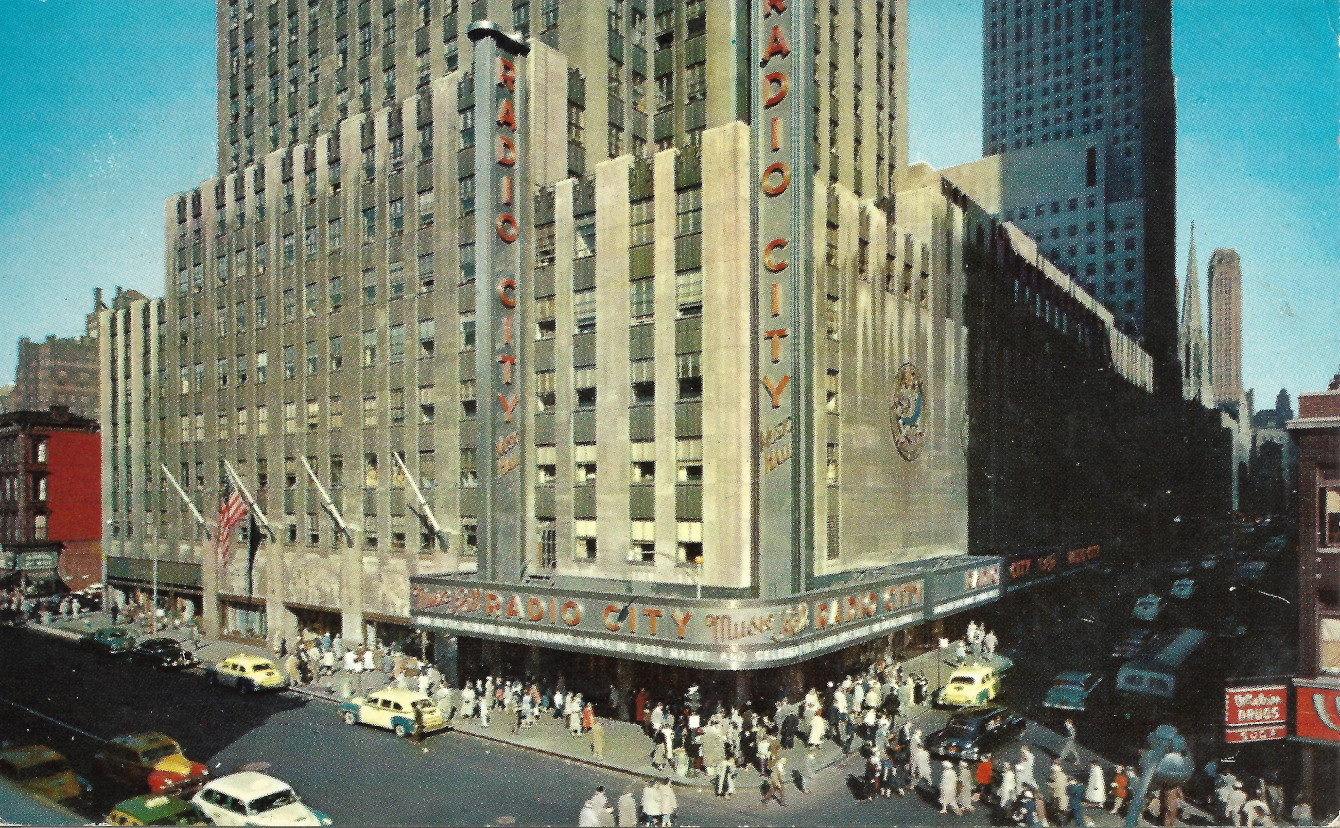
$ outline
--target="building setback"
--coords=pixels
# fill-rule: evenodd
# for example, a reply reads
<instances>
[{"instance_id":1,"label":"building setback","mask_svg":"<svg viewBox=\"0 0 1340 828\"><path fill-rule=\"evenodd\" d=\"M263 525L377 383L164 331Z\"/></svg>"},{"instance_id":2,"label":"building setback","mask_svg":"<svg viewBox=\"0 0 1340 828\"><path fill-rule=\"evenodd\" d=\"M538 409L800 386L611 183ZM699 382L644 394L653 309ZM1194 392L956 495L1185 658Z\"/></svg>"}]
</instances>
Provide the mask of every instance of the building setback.
<instances>
[{"instance_id":1,"label":"building setback","mask_svg":"<svg viewBox=\"0 0 1340 828\"><path fill-rule=\"evenodd\" d=\"M13 411L0 416L0 543L3 549L0 572L9 577L20 575L29 583L58 577L76 591L101 580L101 516L99 500L100 448L97 423L73 414L62 405L46 411Z\"/></svg>"},{"instance_id":2,"label":"building setback","mask_svg":"<svg viewBox=\"0 0 1340 828\"><path fill-rule=\"evenodd\" d=\"M1176 394L1178 329L1175 263L1175 101L1172 68L1172 0L1099 0L1081 5L1013 0L984 0L983 153L1002 156L1001 195L1004 219L1016 222L1052 260L1113 312L1121 328L1133 334L1154 356L1159 387Z\"/></svg>"}]
</instances>

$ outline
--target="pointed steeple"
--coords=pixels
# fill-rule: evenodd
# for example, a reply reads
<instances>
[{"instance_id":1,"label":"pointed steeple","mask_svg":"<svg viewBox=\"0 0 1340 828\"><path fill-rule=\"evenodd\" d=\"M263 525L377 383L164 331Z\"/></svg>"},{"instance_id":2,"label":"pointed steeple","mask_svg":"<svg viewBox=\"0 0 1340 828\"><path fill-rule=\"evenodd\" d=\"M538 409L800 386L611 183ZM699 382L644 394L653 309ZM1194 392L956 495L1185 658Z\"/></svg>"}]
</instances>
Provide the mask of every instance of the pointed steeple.
<instances>
[{"instance_id":1,"label":"pointed steeple","mask_svg":"<svg viewBox=\"0 0 1340 828\"><path fill-rule=\"evenodd\" d=\"M1179 358L1181 365L1183 398L1194 399L1206 404L1209 398L1209 385L1206 335L1203 320L1203 312L1198 286L1199 281L1193 222L1191 228L1191 240L1186 274L1179 332Z\"/></svg>"}]
</instances>

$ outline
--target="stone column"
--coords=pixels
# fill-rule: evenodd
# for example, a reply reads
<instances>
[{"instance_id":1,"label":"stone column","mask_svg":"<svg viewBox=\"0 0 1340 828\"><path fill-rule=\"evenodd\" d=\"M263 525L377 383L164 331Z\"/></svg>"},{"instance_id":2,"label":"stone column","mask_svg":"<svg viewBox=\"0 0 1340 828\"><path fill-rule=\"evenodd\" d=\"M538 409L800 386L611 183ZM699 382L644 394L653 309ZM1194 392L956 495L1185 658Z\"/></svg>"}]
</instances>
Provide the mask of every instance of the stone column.
<instances>
[{"instance_id":1,"label":"stone column","mask_svg":"<svg viewBox=\"0 0 1340 828\"><path fill-rule=\"evenodd\" d=\"M525 671L534 676L539 677L540 669L540 648L535 645L527 645L525 653Z\"/></svg>"},{"instance_id":2,"label":"stone column","mask_svg":"<svg viewBox=\"0 0 1340 828\"><path fill-rule=\"evenodd\" d=\"M754 672L741 670L735 672L735 685L732 704L737 710L743 708L745 702L751 699L753 690Z\"/></svg>"},{"instance_id":3,"label":"stone column","mask_svg":"<svg viewBox=\"0 0 1340 828\"><path fill-rule=\"evenodd\" d=\"M615 661L616 673L616 686L623 700L623 705L627 713L627 721L633 718L634 698L636 691L634 684L634 665L626 659L619 659Z\"/></svg>"}]
</instances>

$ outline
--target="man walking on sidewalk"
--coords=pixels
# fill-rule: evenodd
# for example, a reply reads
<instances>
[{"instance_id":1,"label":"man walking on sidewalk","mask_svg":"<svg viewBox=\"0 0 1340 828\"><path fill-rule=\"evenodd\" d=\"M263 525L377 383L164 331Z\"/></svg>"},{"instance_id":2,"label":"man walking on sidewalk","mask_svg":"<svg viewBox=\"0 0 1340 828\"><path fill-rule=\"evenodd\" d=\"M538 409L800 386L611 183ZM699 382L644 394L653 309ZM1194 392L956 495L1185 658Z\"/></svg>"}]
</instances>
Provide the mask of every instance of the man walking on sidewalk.
<instances>
[{"instance_id":1,"label":"man walking on sidewalk","mask_svg":"<svg viewBox=\"0 0 1340 828\"><path fill-rule=\"evenodd\" d=\"M1077 748L1077 733L1076 728L1072 720L1068 719L1065 722L1066 738L1061 751L1057 758L1060 762L1064 764L1068 761L1072 761L1075 763L1080 763L1080 757ZM1072 756L1073 760L1067 759Z\"/></svg>"},{"instance_id":2,"label":"man walking on sidewalk","mask_svg":"<svg viewBox=\"0 0 1340 828\"><path fill-rule=\"evenodd\" d=\"M775 762L767 779L767 788L763 795L761 805L766 805L769 799L776 799L782 807L786 806L784 785L786 780L786 757L781 757Z\"/></svg>"}]
</instances>

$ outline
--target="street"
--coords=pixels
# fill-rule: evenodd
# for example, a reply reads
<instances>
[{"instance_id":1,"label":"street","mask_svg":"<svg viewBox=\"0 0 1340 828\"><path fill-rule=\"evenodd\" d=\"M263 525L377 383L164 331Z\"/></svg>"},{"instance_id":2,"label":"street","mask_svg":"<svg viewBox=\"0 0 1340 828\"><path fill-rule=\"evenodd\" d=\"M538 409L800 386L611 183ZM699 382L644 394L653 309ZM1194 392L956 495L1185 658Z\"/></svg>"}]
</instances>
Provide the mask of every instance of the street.
<instances>
[{"instance_id":1,"label":"street","mask_svg":"<svg viewBox=\"0 0 1340 828\"><path fill-rule=\"evenodd\" d=\"M91 819L101 819L122 796L107 789L93 773L90 759L100 744L92 737L109 738L139 730L159 730L181 742L187 757L207 763L216 776L250 766L286 780L314 807L330 815L337 824L571 824L596 785L604 784L612 802L630 785L638 792L642 783L629 776L456 733L432 735L422 748L383 731L341 724L333 706L292 693L243 695L208 686L200 675L165 673L86 651L75 644L31 631L0 627L0 649L7 654L0 689L6 710L0 717L0 738L15 744L44 743L64 753L96 789L92 801L76 809ZM728 803L703 792L678 788L681 825L967 824L967 819L944 815L912 796L874 802L855 801L847 787L847 775L861 769L859 754L818 775L813 797L788 790L788 807L759 807L757 793L742 786ZM13 705L17 704L63 723L66 727Z\"/></svg>"}]
</instances>

